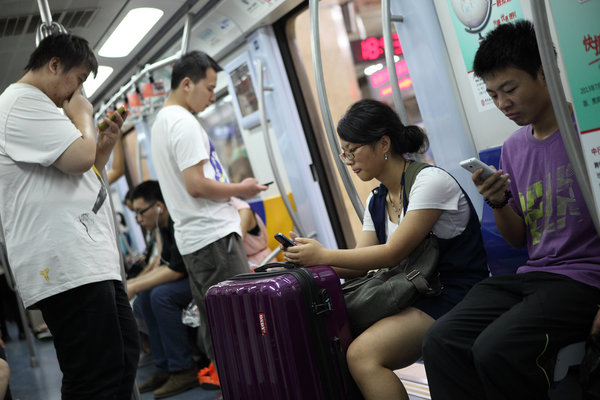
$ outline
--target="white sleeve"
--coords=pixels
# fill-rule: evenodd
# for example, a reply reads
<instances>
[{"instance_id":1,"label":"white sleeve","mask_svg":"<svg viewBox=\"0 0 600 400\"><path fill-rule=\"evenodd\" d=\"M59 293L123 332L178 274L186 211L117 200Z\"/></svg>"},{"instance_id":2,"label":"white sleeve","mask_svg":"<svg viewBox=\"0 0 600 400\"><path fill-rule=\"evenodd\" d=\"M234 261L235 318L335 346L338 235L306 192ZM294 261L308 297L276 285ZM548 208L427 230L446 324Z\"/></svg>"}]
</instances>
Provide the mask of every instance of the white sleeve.
<instances>
[{"instance_id":1,"label":"white sleeve","mask_svg":"<svg viewBox=\"0 0 600 400\"><path fill-rule=\"evenodd\" d=\"M459 202L462 192L459 186L453 178L446 172L439 168L430 167L432 168L426 168L419 172L411 189L409 196L409 204L406 213L412 210L427 209L438 209L448 211L457 211L459 208Z\"/></svg>"},{"instance_id":2,"label":"white sleeve","mask_svg":"<svg viewBox=\"0 0 600 400\"><path fill-rule=\"evenodd\" d=\"M5 151L14 161L40 164L45 167L52 165L74 141L82 135L69 118L62 114L58 108L48 99L36 94L21 96L14 101L6 122L6 140Z\"/></svg>"},{"instance_id":3,"label":"white sleeve","mask_svg":"<svg viewBox=\"0 0 600 400\"><path fill-rule=\"evenodd\" d=\"M365 231L375 231L374 223L373 222L369 209L369 205L373 195L372 191L368 197L366 201L366 204L363 217L363 225L362 230Z\"/></svg>"},{"instance_id":4,"label":"white sleeve","mask_svg":"<svg viewBox=\"0 0 600 400\"><path fill-rule=\"evenodd\" d=\"M182 117L181 115L177 115L178 120L173 124L173 129L171 137L171 144L176 163L180 171L184 170L199 163L200 162L209 158L209 150L206 146L204 140L206 134L198 121L191 115Z\"/></svg>"}]
</instances>

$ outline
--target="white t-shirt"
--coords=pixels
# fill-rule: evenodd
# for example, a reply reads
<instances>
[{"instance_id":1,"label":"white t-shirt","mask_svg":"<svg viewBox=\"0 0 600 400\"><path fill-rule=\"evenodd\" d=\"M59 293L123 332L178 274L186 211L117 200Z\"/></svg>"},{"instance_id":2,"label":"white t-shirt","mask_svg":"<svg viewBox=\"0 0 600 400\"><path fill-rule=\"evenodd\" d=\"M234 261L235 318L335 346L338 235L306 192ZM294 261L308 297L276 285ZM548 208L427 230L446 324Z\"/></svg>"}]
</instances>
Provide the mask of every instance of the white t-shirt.
<instances>
[{"instance_id":1,"label":"white t-shirt","mask_svg":"<svg viewBox=\"0 0 600 400\"><path fill-rule=\"evenodd\" d=\"M438 209L443 211L433 228L433 233L440 238L447 239L455 237L464 231L469 221L470 213L468 202L456 181L446 172L438 168L425 168L419 172L415 179L409 195L409 203L406 212L423 209ZM363 231L375 231L374 223L368 208L372 196L372 192L367 199L363 222ZM388 240L399 226L390 221L386 207L386 232ZM402 212L400 219L400 223L404 216Z\"/></svg>"},{"instance_id":2,"label":"white t-shirt","mask_svg":"<svg viewBox=\"0 0 600 400\"><path fill-rule=\"evenodd\" d=\"M229 200L215 201L204 198L194 198L187 192L183 178L182 171L204 160L208 160L203 167L205 177L224 182L228 181L227 175L207 134L194 115L181 106L174 105L165 107L159 111L151 131L151 148L154 165L163 196L174 223L176 243L182 255L190 254L234 232L241 236L240 216Z\"/></svg>"},{"instance_id":3,"label":"white t-shirt","mask_svg":"<svg viewBox=\"0 0 600 400\"><path fill-rule=\"evenodd\" d=\"M63 173L52 165L56 160L81 134L72 123L41 90L27 84L17 83L9 86L0 97L0 202L0 212L5 236L9 262L15 276L18 289L26 307L50 296L90 283L113 279L121 280L119 256L106 187L99 176L92 169L78 176Z\"/></svg>"}]
</instances>

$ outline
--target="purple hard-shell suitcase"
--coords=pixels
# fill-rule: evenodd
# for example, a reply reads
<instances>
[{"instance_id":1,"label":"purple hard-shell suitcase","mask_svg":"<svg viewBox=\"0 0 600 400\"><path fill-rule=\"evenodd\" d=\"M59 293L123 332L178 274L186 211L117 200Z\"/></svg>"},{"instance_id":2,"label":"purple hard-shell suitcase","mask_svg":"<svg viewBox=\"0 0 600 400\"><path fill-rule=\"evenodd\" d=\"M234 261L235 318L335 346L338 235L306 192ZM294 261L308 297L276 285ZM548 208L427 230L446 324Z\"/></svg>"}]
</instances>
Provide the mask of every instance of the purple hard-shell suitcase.
<instances>
[{"instance_id":1,"label":"purple hard-shell suitcase","mask_svg":"<svg viewBox=\"0 0 600 400\"><path fill-rule=\"evenodd\" d=\"M352 339L338 276L329 266L317 266L308 268L297 268L240 275L211 287L206 295L206 303L221 387L224 399L298 400L315 399L329 400L340 399L362 399L360 393L351 378L346 365L345 353Z\"/></svg>"}]
</instances>

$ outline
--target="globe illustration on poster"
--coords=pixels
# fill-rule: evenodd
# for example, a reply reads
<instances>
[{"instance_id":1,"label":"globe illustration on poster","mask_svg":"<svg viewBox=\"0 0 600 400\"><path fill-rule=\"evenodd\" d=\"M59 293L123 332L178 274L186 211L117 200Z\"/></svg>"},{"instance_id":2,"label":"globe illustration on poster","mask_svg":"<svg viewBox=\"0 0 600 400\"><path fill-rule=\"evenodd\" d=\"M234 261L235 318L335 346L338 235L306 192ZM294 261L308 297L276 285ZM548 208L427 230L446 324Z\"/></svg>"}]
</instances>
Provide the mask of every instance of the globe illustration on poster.
<instances>
[{"instance_id":1,"label":"globe illustration on poster","mask_svg":"<svg viewBox=\"0 0 600 400\"><path fill-rule=\"evenodd\" d=\"M479 33L479 40L482 40L481 30L482 32L484 30L490 19L492 6L492 0L449 0L456 16L462 24L466 26L465 30L470 33Z\"/></svg>"}]
</instances>

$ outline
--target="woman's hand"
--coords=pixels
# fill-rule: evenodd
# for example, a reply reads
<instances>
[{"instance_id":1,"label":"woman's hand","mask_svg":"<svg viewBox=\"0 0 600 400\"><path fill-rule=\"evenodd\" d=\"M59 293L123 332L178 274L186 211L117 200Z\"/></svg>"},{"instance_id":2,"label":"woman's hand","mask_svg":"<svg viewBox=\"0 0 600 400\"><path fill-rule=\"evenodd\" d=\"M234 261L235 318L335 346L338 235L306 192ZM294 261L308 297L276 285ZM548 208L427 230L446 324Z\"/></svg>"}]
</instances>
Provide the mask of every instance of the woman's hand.
<instances>
[{"instance_id":1,"label":"woman's hand","mask_svg":"<svg viewBox=\"0 0 600 400\"><path fill-rule=\"evenodd\" d=\"M291 246L284 250L284 260L305 266L321 265L325 263L324 258L326 249L317 241L313 239L298 237L294 232L290 232L290 236L297 246Z\"/></svg>"}]
</instances>

